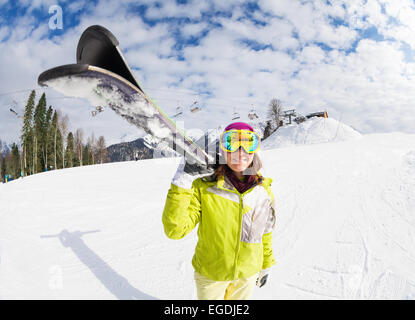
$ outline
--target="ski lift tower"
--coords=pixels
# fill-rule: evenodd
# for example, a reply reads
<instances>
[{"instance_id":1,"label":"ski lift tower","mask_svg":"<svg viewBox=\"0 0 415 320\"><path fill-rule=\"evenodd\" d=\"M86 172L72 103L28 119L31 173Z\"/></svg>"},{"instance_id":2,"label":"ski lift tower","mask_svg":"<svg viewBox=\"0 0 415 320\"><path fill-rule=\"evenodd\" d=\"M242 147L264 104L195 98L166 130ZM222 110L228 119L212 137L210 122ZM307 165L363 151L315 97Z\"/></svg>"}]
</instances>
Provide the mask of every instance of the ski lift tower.
<instances>
[{"instance_id":1,"label":"ski lift tower","mask_svg":"<svg viewBox=\"0 0 415 320\"><path fill-rule=\"evenodd\" d=\"M292 117L296 115L295 110L296 109L293 109L289 110L283 111L283 116L284 118L288 118L289 119L289 123L287 124L291 124L292 122Z\"/></svg>"}]
</instances>

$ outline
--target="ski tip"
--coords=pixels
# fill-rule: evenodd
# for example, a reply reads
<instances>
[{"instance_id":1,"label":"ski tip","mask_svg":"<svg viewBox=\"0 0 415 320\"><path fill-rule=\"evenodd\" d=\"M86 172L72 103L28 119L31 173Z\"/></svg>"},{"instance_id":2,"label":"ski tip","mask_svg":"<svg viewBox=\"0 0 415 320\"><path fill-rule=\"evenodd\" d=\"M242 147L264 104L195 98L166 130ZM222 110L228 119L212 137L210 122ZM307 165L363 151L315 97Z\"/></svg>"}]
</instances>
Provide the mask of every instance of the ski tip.
<instances>
[{"instance_id":1,"label":"ski tip","mask_svg":"<svg viewBox=\"0 0 415 320\"><path fill-rule=\"evenodd\" d=\"M113 33L106 28L100 25L93 25L85 29L85 30L81 36L80 40L84 37L104 37L108 39L115 47L119 45L119 43L117 39L113 34Z\"/></svg>"},{"instance_id":2,"label":"ski tip","mask_svg":"<svg viewBox=\"0 0 415 320\"><path fill-rule=\"evenodd\" d=\"M92 25L86 29L82 34L78 42L76 54L77 63L82 63L83 59L82 58L82 54L86 46L90 48L88 49L93 51L102 49L102 46L109 47L118 47L119 43L115 36L109 30L102 26L98 25Z\"/></svg>"},{"instance_id":3,"label":"ski tip","mask_svg":"<svg viewBox=\"0 0 415 320\"><path fill-rule=\"evenodd\" d=\"M56 67L45 71L40 74L38 78L38 83L39 85L44 87L48 86L47 83L48 82L55 79L82 73L88 70L89 65L75 64L68 64L70 65L65 65Z\"/></svg>"}]
</instances>

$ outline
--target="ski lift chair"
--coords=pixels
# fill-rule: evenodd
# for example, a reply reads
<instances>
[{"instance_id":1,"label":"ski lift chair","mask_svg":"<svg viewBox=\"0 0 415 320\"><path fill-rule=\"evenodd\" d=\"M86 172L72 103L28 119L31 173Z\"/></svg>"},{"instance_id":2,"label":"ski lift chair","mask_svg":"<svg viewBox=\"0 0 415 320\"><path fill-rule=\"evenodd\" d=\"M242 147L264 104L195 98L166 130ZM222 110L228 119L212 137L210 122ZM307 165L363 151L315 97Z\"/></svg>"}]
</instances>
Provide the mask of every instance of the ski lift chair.
<instances>
[{"instance_id":1,"label":"ski lift chair","mask_svg":"<svg viewBox=\"0 0 415 320\"><path fill-rule=\"evenodd\" d=\"M176 108L176 112L175 115L172 116L173 118L178 116L182 114L183 114L183 108L179 106L179 107Z\"/></svg>"},{"instance_id":2,"label":"ski lift chair","mask_svg":"<svg viewBox=\"0 0 415 320\"><path fill-rule=\"evenodd\" d=\"M196 106L194 107L193 107L189 110L193 113L195 113L200 111L202 109L200 107Z\"/></svg>"},{"instance_id":3,"label":"ski lift chair","mask_svg":"<svg viewBox=\"0 0 415 320\"><path fill-rule=\"evenodd\" d=\"M232 119L232 120L236 120L240 119L240 117L238 113L234 113Z\"/></svg>"},{"instance_id":4,"label":"ski lift chair","mask_svg":"<svg viewBox=\"0 0 415 320\"><path fill-rule=\"evenodd\" d=\"M10 112L11 112L18 118L22 120L23 120L23 116L19 115L19 113L17 113L14 109L10 108Z\"/></svg>"},{"instance_id":5,"label":"ski lift chair","mask_svg":"<svg viewBox=\"0 0 415 320\"><path fill-rule=\"evenodd\" d=\"M190 111L193 113L195 113L201 110L201 109L198 105L198 101L195 101L195 103L194 101L190 107Z\"/></svg>"},{"instance_id":6,"label":"ski lift chair","mask_svg":"<svg viewBox=\"0 0 415 320\"><path fill-rule=\"evenodd\" d=\"M249 119L252 120L257 119L259 118L258 113L257 115L254 105L253 108L249 111L248 116Z\"/></svg>"},{"instance_id":7,"label":"ski lift chair","mask_svg":"<svg viewBox=\"0 0 415 320\"><path fill-rule=\"evenodd\" d=\"M233 117L232 115L232 120L236 120L240 119L240 116L238 112L237 113L234 107Z\"/></svg>"},{"instance_id":8,"label":"ski lift chair","mask_svg":"<svg viewBox=\"0 0 415 320\"><path fill-rule=\"evenodd\" d=\"M256 113L250 112L248 113L248 117L250 120L254 120L259 118L259 117Z\"/></svg>"}]
</instances>

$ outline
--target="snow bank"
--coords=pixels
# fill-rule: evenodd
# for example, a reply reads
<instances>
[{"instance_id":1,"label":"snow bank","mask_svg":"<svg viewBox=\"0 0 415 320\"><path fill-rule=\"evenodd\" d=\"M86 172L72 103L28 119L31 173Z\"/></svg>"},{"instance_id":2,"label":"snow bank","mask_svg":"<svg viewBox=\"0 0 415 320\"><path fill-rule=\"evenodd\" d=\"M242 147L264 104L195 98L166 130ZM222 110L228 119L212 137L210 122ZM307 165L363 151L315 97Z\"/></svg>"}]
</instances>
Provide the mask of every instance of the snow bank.
<instances>
[{"instance_id":1,"label":"snow bank","mask_svg":"<svg viewBox=\"0 0 415 320\"><path fill-rule=\"evenodd\" d=\"M352 140L361 138L361 134L350 127L332 118L311 118L300 124L294 124L286 126L280 128L265 140L263 142L261 147L265 150L270 149L286 147L297 145L315 144L322 143Z\"/></svg>"}]
</instances>

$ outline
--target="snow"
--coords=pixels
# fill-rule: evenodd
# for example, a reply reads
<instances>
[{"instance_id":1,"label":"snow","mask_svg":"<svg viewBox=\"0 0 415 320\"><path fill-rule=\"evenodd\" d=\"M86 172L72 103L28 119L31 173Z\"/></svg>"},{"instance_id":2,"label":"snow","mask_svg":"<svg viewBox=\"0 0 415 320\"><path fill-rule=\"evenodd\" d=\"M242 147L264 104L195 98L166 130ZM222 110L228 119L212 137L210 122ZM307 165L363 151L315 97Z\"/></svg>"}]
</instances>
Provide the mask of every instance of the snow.
<instances>
[{"instance_id":1,"label":"snow","mask_svg":"<svg viewBox=\"0 0 415 320\"><path fill-rule=\"evenodd\" d=\"M316 118L311 118L298 125L294 123L290 125L281 127L269 137L263 141L261 148L264 150L278 148L296 146L294 145L316 144L320 143L344 141L359 139L362 135L352 128L332 118L322 118L314 117Z\"/></svg>"},{"instance_id":2,"label":"snow","mask_svg":"<svg viewBox=\"0 0 415 320\"><path fill-rule=\"evenodd\" d=\"M180 158L170 158L114 163L66 169L39 174L0 185L0 299L196 299L191 261L197 239L196 229L182 240L170 240L164 235L161 218L167 192ZM273 149L262 152L264 174L273 178L273 189L276 199L278 221L273 240L277 265L272 268L269 280L265 287L255 290L253 299L415 299L415 135L397 133L362 135L357 139ZM310 124L309 133L313 126L323 128L320 118ZM332 121L326 121L326 129Z\"/></svg>"}]
</instances>

